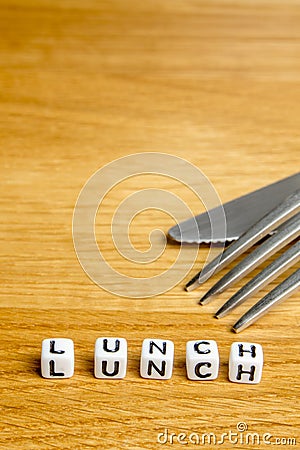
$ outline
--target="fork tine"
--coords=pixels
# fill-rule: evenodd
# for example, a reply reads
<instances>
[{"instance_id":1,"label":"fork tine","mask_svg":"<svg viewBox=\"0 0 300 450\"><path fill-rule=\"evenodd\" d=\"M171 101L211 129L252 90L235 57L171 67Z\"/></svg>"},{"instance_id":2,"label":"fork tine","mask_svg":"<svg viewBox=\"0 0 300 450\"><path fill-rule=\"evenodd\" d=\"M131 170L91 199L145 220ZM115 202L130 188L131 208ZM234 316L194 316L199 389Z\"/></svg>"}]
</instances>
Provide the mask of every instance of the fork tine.
<instances>
[{"instance_id":1,"label":"fork tine","mask_svg":"<svg viewBox=\"0 0 300 450\"><path fill-rule=\"evenodd\" d=\"M300 190L297 190L295 193L286 198L286 199L243 234L238 240L233 242L229 246L224 252L221 258L217 257L209 263L186 284L185 288L187 291L191 291L196 288L202 283L211 275L218 272L256 243L283 222L300 210Z\"/></svg>"},{"instance_id":2,"label":"fork tine","mask_svg":"<svg viewBox=\"0 0 300 450\"><path fill-rule=\"evenodd\" d=\"M238 306L246 301L250 297L259 291L297 262L300 258L300 241L299 241L288 249L246 284L225 303L215 314L215 318L222 318Z\"/></svg>"},{"instance_id":3,"label":"fork tine","mask_svg":"<svg viewBox=\"0 0 300 450\"><path fill-rule=\"evenodd\" d=\"M243 330L253 323L258 319L267 313L271 308L280 303L289 297L300 288L300 269L298 269L290 276L277 286L265 296L260 300L241 317L235 324L232 329L237 333Z\"/></svg>"},{"instance_id":4,"label":"fork tine","mask_svg":"<svg viewBox=\"0 0 300 450\"><path fill-rule=\"evenodd\" d=\"M250 272L262 262L270 256L275 253L298 236L300 229L300 212L282 224L280 226L276 231L276 233L272 235L258 247L257 247L237 265L220 279L201 299L199 303L203 305L207 303L211 297L224 291Z\"/></svg>"}]
</instances>

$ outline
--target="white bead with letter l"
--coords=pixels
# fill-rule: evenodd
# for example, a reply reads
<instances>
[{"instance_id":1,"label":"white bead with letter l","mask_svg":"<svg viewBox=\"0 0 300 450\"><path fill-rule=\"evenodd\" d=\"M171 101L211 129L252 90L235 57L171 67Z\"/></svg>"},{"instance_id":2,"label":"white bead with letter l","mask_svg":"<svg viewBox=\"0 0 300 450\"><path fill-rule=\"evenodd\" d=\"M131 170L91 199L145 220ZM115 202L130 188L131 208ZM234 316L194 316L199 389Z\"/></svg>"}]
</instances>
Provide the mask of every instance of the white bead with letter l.
<instances>
[{"instance_id":1,"label":"white bead with letter l","mask_svg":"<svg viewBox=\"0 0 300 450\"><path fill-rule=\"evenodd\" d=\"M188 341L186 345L186 365L187 375L188 379L193 380L213 380L218 377L219 367L219 356L218 347L216 341L212 340L196 340L192 341Z\"/></svg>"},{"instance_id":2,"label":"white bead with letter l","mask_svg":"<svg viewBox=\"0 0 300 450\"><path fill-rule=\"evenodd\" d=\"M106 337L102 337L97 339L95 343L94 358L94 374L96 378L107 379L121 379L126 376L127 364L127 343L126 339L122 338Z\"/></svg>"},{"instance_id":3,"label":"white bead with letter l","mask_svg":"<svg viewBox=\"0 0 300 450\"><path fill-rule=\"evenodd\" d=\"M231 345L229 364L229 380L233 382L239 383L252 384L258 384L261 380L263 364L263 353L262 346L256 343L242 342L236 342Z\"/></svg>"},{"instance_id":4,"label":"white bead with letter l","mask_svg":"<svg viewBox=\"0 0 300 450\"><path fill-rule=\"evenodd\" d=\"M71 339L61 338L52 338L48 339L44 339L42 342L41 363L41 371L42 377L50 379L54 379L69 378L73 376L74 372L74 344Z\"/></svg>"},{"instance_id":5,"label":"white bead with letter l","mask_svg":"<svg viewBox=\"0 0 300 450\"><path fill-rule=\"evenodd\" d=\"M142 348L140 364L140 373L141 377L151 379L159 379L163 380L171 378L173 369L174 349L174 344L171 340L155 339L145 339L142 344Z\"/></svg>"}]
</instances>

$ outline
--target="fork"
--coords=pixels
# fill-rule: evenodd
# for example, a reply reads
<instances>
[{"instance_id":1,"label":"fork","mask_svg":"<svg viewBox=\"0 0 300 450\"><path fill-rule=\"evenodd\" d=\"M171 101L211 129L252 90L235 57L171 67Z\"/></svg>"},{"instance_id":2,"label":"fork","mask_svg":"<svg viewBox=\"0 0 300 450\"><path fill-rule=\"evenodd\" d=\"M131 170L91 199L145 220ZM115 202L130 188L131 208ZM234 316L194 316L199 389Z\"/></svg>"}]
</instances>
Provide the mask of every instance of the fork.
<instances>
[{"instance_id":1,"label":"fork","mask_svg":"<svg viewBox=\"0 0 300 450\"><path fill-rule=\"evenodd\" d=\"M216 319L223 317L271 282L300 260L300 243L299 239L300 227L300 190L297 190L245 232L240 238L228 246L221 256L216 258L206 265L203 270L190 280L185 287L187 291L193 290L205 281L208 277L224 268L247 250L266 236L271 233L270 237L265 240L238 264L209 289L207 293L198 302L203 305L211 301L212 297L224 291L246 275L268 258L293 241L297 240L295 244L287 250L260 272L229 299L215 314ZM240 332L266 313L273 307L292 295L300 286L300 268L261 299L240 318L233 326L233 331Z\"/></svg>"}]
</instances>

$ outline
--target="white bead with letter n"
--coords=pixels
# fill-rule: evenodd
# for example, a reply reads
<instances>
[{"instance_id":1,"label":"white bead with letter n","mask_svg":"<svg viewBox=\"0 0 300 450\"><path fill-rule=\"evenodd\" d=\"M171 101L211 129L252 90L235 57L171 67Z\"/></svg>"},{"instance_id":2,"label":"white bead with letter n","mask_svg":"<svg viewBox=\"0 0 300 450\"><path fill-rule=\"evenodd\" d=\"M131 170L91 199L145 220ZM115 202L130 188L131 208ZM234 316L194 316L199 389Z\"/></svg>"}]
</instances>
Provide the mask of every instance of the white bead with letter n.
<instances>
[{"instance_id":1,"label":"white bead with letter n","mask_svg":"<svg viewBox=\"0 0 300 450\"><path fill-rule=\"evenodd\" d=\"M95 343L94 358L94 374L96 378L107 379L121 379L126 376L127 364L127 342L125 338L102 337L97 339Z\"/></svg>"},{"instance_id":2,"label":"white bead with letter n","mask_svg":"<svg viewBox=\"0 0 300 450\"><path fill-rule=\"evenodd\" d=\"M74 372L74 344L71 339L61 338L51 338L49 339L44 339L42 343L41 362L41 371L42 377L52 379L69 378L73 376Z\"/></svg>"},{"instance_id":3,"label":"white bead with letter n","mask_svg":"<svg viewBox=\"0 0 300 450\"><path fill-rule=\"evenodd\" d=\"M256 343L242 342L236 342L231 345L229 364L229 380L233 382L239 383L252 384L256 384L260 382L262 374L263 362L263 353L262 346Z\"/></svg>"},{"instance_id":4,"label":"white bead with letter n","mask_svg":"<svg viewBox=\"0 0 300 450\"><path fill-rule=\"evenodd\" d=\"M172 375L173 368L174 350L174 344L171 340L155 339L146 339L143 341L142 348L140 366L140 373L141 377L151 379L170 379Z\"/></svg>"},{"instance_id":5,"label":"white bead with letter n","mask_svg":"<svg viewBox=\"0 0 300 450\"><path fill-rule=\"evenodd\" d=\"M216 379L218 377L219 365L219 356L218 347L216 341L212 340L197 340L193 341L188 341L186 345L186 363L187 375L188 379L193 380L203 380L203 381Z\"/></svg>"}]
</instances>

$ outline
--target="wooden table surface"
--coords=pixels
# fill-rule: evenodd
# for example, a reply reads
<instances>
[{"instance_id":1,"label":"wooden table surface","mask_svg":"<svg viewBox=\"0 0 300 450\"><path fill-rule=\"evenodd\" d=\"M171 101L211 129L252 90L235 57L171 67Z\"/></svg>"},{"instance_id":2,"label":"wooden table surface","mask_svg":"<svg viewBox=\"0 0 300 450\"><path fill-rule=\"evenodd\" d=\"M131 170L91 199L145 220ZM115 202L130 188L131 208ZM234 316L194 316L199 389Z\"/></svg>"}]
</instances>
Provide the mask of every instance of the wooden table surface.
<instances>
[{"instance_id":1,"label":"wooden table surface","mask_svg":"<svg viewBox=\"0 0 300 450\"><path fill-rule=\"evenodd\" d=\"M230 327L248 305L219 321L213 318L213 313L229 295L224 294L205 307L198 306L196 302L217 277L195 292L185 293L182 281L166 293L148 298L120 297L94 284L80 266L74 250L72 238L72 214L81 188L94 172L117 158L139 152L160 152L184 158L201 169L225 201L299 171L300 125L300 4L297 0L276 1L112 0L101 1L91 0L1 0L0 18L1 198L1 290L0 363L1 449L151 449L163 447L230 448L271 448L262 435L270 433L269 442L291 448L300 448L299 413L299 293L239 335L230 332ZM131 277L148 277L169 269L179 250L178 246L168 244L161 258L150 266L130 263L115 250L110 230L111 217L122 200L137 190L152 187L168 190L183 199L195 214L200 210L199 200L184 183L156 175L142 175L119 184L105 198L97 219L98 245L112 266ZM229 347L236 340L262 343L265 359L262 383L253 386L230 383L227 377ZM127 377L123 380L96 380L93 375L93 345L98 336L118 336L128 339L129 356ZM54 335L74 339L76 364L74 377L67 380L45 380L39 375L41 340ZM139 360L142 340L147 337L173 339L175 346L174 376L168 381L147 381L139 377ZM221 361L219 378L211 382L188 382L185 371L185 341L198 338L214 339L218 342ZM159 226L165 233L174 222L166 213L151 210L136 217L130 226L130 237L136 248L143 251L149 247L148 233ZM192 433L213 433L219 444L205 442L197 447L187 440ZM260 444L243 442L247 433L236 430L239 422L261 438ZM189 279L205 261L207 248L201 246L196 263L184 280ZM186 433L186 444L178 442L178 433ZM234 433L221 444L221 434ZM185 248L187 260L192 249Z\"/></svg>"}]
</instances>

